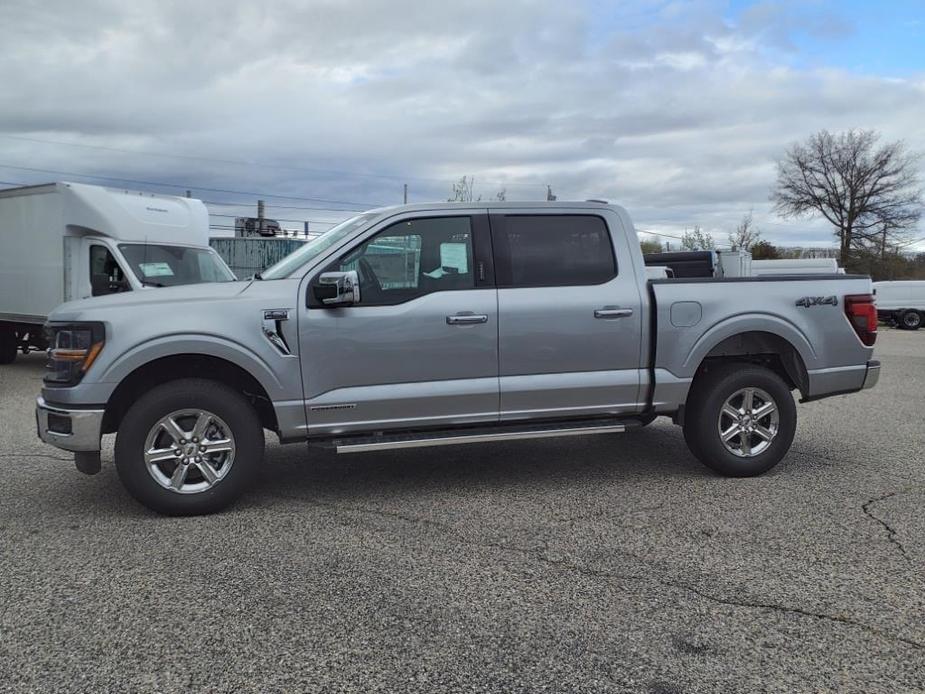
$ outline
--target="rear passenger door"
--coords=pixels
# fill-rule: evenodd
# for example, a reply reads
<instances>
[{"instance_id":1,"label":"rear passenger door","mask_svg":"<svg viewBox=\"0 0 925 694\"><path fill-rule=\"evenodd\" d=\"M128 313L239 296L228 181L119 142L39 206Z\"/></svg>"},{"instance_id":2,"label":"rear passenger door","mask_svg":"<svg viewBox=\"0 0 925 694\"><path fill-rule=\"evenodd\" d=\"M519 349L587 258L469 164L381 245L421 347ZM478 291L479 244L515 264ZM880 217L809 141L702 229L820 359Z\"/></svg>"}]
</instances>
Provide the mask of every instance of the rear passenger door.
<instances>
[{"instance_id":1,"label":"rear passenger door","mask_svg":"<svg viewBox=\"0 0 925 694\"><path fill-rule=\"evenodd\" d=\"M640 290L630 260L626 237L618 216L608 211L582 210L574 213L518 211L492 211L490 218L498 293L499 367L502 420L617 414L639 411L641 404L642 330Z\"/></svg>"}]
</instances>

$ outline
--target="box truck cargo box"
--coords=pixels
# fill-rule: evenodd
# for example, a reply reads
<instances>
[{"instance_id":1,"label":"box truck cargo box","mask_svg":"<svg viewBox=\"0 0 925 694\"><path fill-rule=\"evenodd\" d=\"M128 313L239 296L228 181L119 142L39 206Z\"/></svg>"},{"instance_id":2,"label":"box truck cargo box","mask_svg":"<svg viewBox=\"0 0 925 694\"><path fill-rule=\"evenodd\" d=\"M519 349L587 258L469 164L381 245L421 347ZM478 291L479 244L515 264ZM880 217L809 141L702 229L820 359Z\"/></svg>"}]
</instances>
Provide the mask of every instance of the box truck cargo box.
<instances>
[{"instance_id":1,"label":"box truck cargo box","mask_svg":"<svg viewBox=\"0 0 925 694\"><path fill-rule=\"evenodd\" d=\"M189 198L126 191L97 186L64 182L0 190L0 363L12 362L18 350L46 347L41 328L48 314L62 302L114 293L185 284L234 280L234 275L208 244L208 213L202 201Z\"/></svg>"}]
</instances>

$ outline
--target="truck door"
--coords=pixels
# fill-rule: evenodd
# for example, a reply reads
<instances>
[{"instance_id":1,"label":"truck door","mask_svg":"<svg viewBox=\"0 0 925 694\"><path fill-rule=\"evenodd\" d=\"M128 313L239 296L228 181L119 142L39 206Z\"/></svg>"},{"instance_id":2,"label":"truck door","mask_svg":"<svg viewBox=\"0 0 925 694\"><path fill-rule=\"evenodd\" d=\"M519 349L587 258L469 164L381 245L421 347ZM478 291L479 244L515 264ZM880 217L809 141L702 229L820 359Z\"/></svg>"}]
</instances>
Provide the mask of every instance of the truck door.
<instances>
[{"instance_id":1,"label":"truck door","mask_svg":"<svg viewBox=\"0 0 925 694\"><path fill-rule=\"evenodd\" d=\"M438 427L452 424L497 421L499 401L497 292L494 286L487 215L443 211L438 214L407 213L390 221L307 279L309 302L299 321L306 413L310 435L403 428ZM322 272L344 272L355 271L359 276L360 300L356 305L335 308L323 305L312 296L312 286Z\"/></svg>"},{"instance_id":2,"label":"truck door","mask_svg":"<svg viewBox=\"0 0 925 694\"><path fill-rule=\"evenodd\" d=\"M617 216L606 211L586 210L565 214L559 209L549 214L526 211L522 214L506 211L490 214L499 307L499 364L502 420L630 413L641 409L642 328L640 291L630 259L627 237Z\"/></svg>"}]
</instances>

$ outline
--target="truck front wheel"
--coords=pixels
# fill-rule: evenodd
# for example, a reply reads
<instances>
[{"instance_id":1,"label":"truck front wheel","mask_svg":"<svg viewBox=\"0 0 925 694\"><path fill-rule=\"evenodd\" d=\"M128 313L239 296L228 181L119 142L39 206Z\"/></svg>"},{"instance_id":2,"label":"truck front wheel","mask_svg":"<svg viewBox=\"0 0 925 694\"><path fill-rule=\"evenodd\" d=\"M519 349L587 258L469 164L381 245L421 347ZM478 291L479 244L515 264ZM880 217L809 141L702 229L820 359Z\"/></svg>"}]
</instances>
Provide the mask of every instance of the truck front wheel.
<instances>
[{"instance_id":1,"label":"truck front wheel","mask_svg":"<svg viewBox=\"0 0 925 694\"><path fill-rule=\"evenodd\" d=\"M218 382L200 379L183 379L166 383L151 390L134 403L123 418L118 430L115 451L115 462L120 479L133 497L152 510L169 515L195 515L215 512L229 505L250 486L263 456L264 448L263 428L254 409L241 393Z\"/></svg>"},{"instance_id":2,"label":"truck front wheel","mask_svg":"<svg viewBox=\"0 0 925 694\"><path fill-rule=\"evenodd\" d=\"M720 474L733 477L746 477L760 475L775 466L788 451L794 438L796 426L796 407L790 389L779 375L767 368L744 363L729 363L710 368L695 380L685 408L684 437L691 451L701 462Z\"/></svg>"}]
</instances>

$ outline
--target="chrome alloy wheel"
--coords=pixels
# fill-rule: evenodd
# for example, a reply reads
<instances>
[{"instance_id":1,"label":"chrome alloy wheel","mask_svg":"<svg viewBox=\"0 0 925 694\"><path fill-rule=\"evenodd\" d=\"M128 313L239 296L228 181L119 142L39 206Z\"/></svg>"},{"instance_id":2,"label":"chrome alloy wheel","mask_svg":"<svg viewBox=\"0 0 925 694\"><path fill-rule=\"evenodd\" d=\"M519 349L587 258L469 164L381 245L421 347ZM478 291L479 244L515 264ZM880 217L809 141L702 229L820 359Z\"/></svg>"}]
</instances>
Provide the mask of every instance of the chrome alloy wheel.
<instances>
[{"instance_id":1,"label":"chrome alloy wheel","mask_svg":"<svg viewBox=\"0 0 925 694\"><path fill-rule=\"evenodd\" d=\"M171 491L182 494L194 494L208 490L221 481L229 472L234 461L236 446L231 430L222 419L210 412L196 409L186 409L172 412L158 421L150 430L146 438L144 449L144 460L148 471L158 484Z\"/></svg>"},{"instance_id":2,"label":"chrome alloy wheel","mask_svg":"<svg viewBox=\"0 0 925 694\"><path fill-rule=\"evenodd\" d=\"M758 388L744 388L735 392L725 401L718 419L718 429L722 443L728 451L739 457L754 457L765 451L777 435L779 428L779 412L776 404L768 393Z\"/></svg>"}]
</instances>

